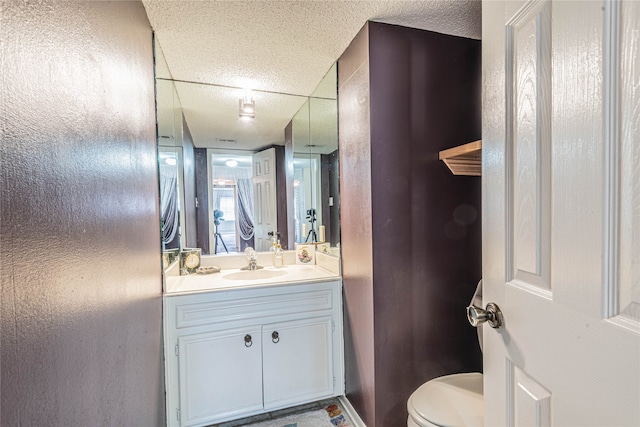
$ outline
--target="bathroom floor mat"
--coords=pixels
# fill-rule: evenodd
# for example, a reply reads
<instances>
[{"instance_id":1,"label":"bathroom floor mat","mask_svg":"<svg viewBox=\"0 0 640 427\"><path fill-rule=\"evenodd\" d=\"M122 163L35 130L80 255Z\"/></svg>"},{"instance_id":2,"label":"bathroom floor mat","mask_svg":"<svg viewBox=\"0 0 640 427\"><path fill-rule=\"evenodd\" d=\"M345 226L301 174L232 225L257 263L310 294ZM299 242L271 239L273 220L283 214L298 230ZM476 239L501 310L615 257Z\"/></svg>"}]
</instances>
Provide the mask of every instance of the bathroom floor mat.
<instances>
[{"instance_id":1,"label":"bathroom floor mat","mask_svg":"<svg viewBox=\"0 0 640 427\"><path fill-rule=\"evenodd\" d=\"M244 420L239 420L218 425L215 427L352 427L353 425L348 418L343 409L337 401L332 399L301 406L302 407L291 408Z\"/></svg>"}]
</instances>

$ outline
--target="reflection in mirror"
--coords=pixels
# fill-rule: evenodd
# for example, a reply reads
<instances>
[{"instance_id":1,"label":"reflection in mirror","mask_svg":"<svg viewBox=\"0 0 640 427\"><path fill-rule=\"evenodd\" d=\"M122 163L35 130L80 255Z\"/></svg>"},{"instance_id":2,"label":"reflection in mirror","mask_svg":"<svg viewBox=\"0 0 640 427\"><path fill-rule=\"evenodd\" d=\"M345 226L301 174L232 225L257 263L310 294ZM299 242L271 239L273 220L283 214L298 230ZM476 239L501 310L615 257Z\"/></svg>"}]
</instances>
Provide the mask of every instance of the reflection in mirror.
<instances>
[{"instance_id":1,"label":"reflection in mirror","mask_svg":"<svg viewBox=\"0 0 640 427\"><path fill-rule=\"evenodd\" d=\"M255 118L240 117L241 100L247 92L241 88L171 80L168 69L157 74L158 135L163 223L163 249L197 247L205 254L239 253L249 246L259 251L270 250L272 239L270 233L279 238L283 249L294 249L294 243L327 241L335 248L339 247L339 219L336 67L334 65L311 97L253 90L250 96L255 102ZM161 50L158 44L158 57L162 63Z\"/></svg>"},{"instance_id":2,"label":"reflection in mirror","mask_svg":"<svg viewBox=\"0 0 640 427\"><path fill-rule=\"evenodd\" d=\"M212 192L211 199L214 220L212 224L213 232L212 248L210 250L211 254L241 252L252 244L254 233L254 203L252 175L252 153L248 152L244 154L237 152L231 154L212 149L209 152L209 162L211 173L210 183Z\"/></svg>"},{"instance_id":3,"label":"reflection in mirror","mask_svg":"<svg viewBox=\"0 0 640 427\"><path fill-rule=\"evenodd\" d=\"M322 219L322 210L317 208L320 204L318 187L319 183L319 156L311 154L294 154L294 198L295 208L296 242L300 243L307 242L324 242L324 238L319 235L320 227L324 227Z\"/></svg>"},{"instance_id":4,"label":"reflection in mirror","mask_svg":"<svg viewBox=\"0 0 640 427\"><path fill-rule=\"evenodd\" d=\"M294 124L300 123L299 127L302 131L294 135L294 165L296 201L295 208L296 232L296 242L316 241L329 243L335 249L333 253L339 253L339 184L337 106L336 65L334 64L312 95L294 118Z\"/></svg>"},{"instance_id":5,"label":"reflection in mirror","mask_svg":"<svg viewBox=\"0 0 640 427\"><path fill-rule=\"evenodd\" d=\"M159 146L159 181L161 198L160 202L161 214L161 228L162 246L163 250L185 247L180 230L180 224L184 224L184 213L181 207L184 203L184 198L182 181L182 153L180 148Z\"/></svg>"},{"instance_id":6,"label":"reflection in mirror","mask_svg":"<svg viewBox=\"0 0 640 427\"><path fill-rule=\"evenodd\" d=\"M162 246L163 250L187 247L186 236L182 231L185 221L185 188L183 180L184 176L183 170L184 162L180 127L182 118L181 108L175 87L172 81L157 80L156 85L159 169ZM162 57L156 59L158 63Z\"/></svg>"},{"instance_id":7,"label":"reflection in mirror","mask_svg":"<svg viewBox=\"0 0 640 427\"><path fill-rule=\"evenodd\" d=\"M309 149L310 155L318 155L321 173L318 188L320 202L318 206L318 211L322 218L325 229L323 240L330 243L331 247L339 248L340 238L339 203L340 199L339 192L338 134L337 111L337 66L335 64L309 100L310 106L310 129L311 141ZM339 253L339 249L333 253Z\"/></svg>"}]
</instances>

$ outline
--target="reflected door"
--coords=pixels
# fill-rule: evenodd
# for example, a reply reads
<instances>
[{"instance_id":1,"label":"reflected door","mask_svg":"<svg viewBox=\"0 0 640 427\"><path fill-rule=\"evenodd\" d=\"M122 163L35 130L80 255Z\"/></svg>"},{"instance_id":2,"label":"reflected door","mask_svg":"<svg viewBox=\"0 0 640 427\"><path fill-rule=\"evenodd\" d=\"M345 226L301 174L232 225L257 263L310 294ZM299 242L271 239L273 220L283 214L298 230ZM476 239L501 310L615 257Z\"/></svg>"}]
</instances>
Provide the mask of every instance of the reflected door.
<instances>
[{"instance_id":1,"label":"reflected door","mask_svg":"<svg viewBox=\"0 0 640 427\"><path fill-rule=\"evenodd\" d=\"M483 255L484 303L496 302L504 314L504 328L494 330L484 325L484 373L485 425L492 426L640 426L640 197L640 91L640 64L634 46L639 44L640 5L636 2L543 2L483 1Z\"/></svg>"},{"instance_id":2,"label":"reflected door","mask_svg":"<svg viewBox=\"0 0 640 427\"><path fill-rule=\"evenodd\" d=\"M255 211L254 220L255 240L254 242L256 251L268 251L271 245L271 241L268 232L277 232L277 207L275 157L275 149L271 148L257 153L253 155L253 169L254 203Z\"/></svg>"}]
</instances>

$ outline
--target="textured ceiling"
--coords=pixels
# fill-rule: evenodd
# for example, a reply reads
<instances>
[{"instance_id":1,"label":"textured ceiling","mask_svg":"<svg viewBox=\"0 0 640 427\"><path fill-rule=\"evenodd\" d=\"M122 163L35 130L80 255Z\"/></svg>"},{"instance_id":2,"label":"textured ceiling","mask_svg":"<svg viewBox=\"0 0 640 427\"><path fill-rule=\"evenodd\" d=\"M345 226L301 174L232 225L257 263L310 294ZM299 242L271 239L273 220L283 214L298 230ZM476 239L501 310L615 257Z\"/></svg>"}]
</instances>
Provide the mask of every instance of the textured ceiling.
<instances>
[{"instance_id":1,"label":"textured ceiling","mask_svg":"<svg viewBox=\"0 0 640 427\"><path fill-rule=\"evenodd\" d=\"M286 1L192 1L142 0L166 61L166 66L158 66L157 75L164 78L234 87L250 87L255 90L309 96L367 20L371 20L466 37L479 39L481 32L481 0L363 1ZM189 84L181 84L176 88L197 147L212 147L212 141L223 136L214 134L207 124L211 122L212 104L219 102L201 85L189 88ZM265 107L256 99L256 108L265 112ZM234 122L237 118L237 100L234 100L235 115ZM292 97L291 109L298 100ZM272 138L265 135L265 141Z\"/></svg>"}]
</instances>

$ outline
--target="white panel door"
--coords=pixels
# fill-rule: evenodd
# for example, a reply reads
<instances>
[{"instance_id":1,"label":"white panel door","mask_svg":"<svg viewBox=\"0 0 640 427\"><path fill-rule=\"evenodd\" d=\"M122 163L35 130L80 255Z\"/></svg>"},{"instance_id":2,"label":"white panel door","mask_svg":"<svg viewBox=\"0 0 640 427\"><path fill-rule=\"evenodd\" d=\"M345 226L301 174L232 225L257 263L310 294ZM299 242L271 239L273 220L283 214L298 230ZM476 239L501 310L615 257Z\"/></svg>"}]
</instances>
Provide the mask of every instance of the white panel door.
<instances>
[{"instance_id":1,"label":"white panel door","mask_svg":"<svg viewBox=\"0 0 640 427\"><path fill-rule=\"evenodd\" d=\"M254 412L260 412L263 406L262 395L261 329L258 325L250 328L227 330L178 337L179 354L180 426L207 425L219 421L231 419Z\"/></svg>"},{"instance_id":2,"label":"white panel door","mask_svg":"<svg viewBox=\"0 0 640 427\"><path fill-rule=\"evenodd\" d=\"M485 426L640 426L640 58L640 2L558 1L483 1L483 266L484 304L495 302L503 311L505 326L498 330L484 324Z\"/></svg>"},{"instance_id":3,"label":"white panel door","mask_svg":"<svg viewBox=\"0 0 640 427\"><path fill-rule=\"evenodd\" d=\"M330 316L321 317L273 324L263 326L263 352L264 404L265 410L283 407L292 404L315 400L333 395L334 385L333 351L332 321Z\"/></svg>"},{"instance_id":4,"label":"white panel door","mask_svg":"<svg viewBox=\"0 0 640 427\"><path fill-rule=\"evenodd\" d=\"M275 157L275 149L271 148L257 153L253 155L253 169L254 201L255 212L254 219L254 246L256 251L268 251L271 246L271 240L267 233L277 231L277 203L276 180Z\"/></svg>"}]
</instances>

